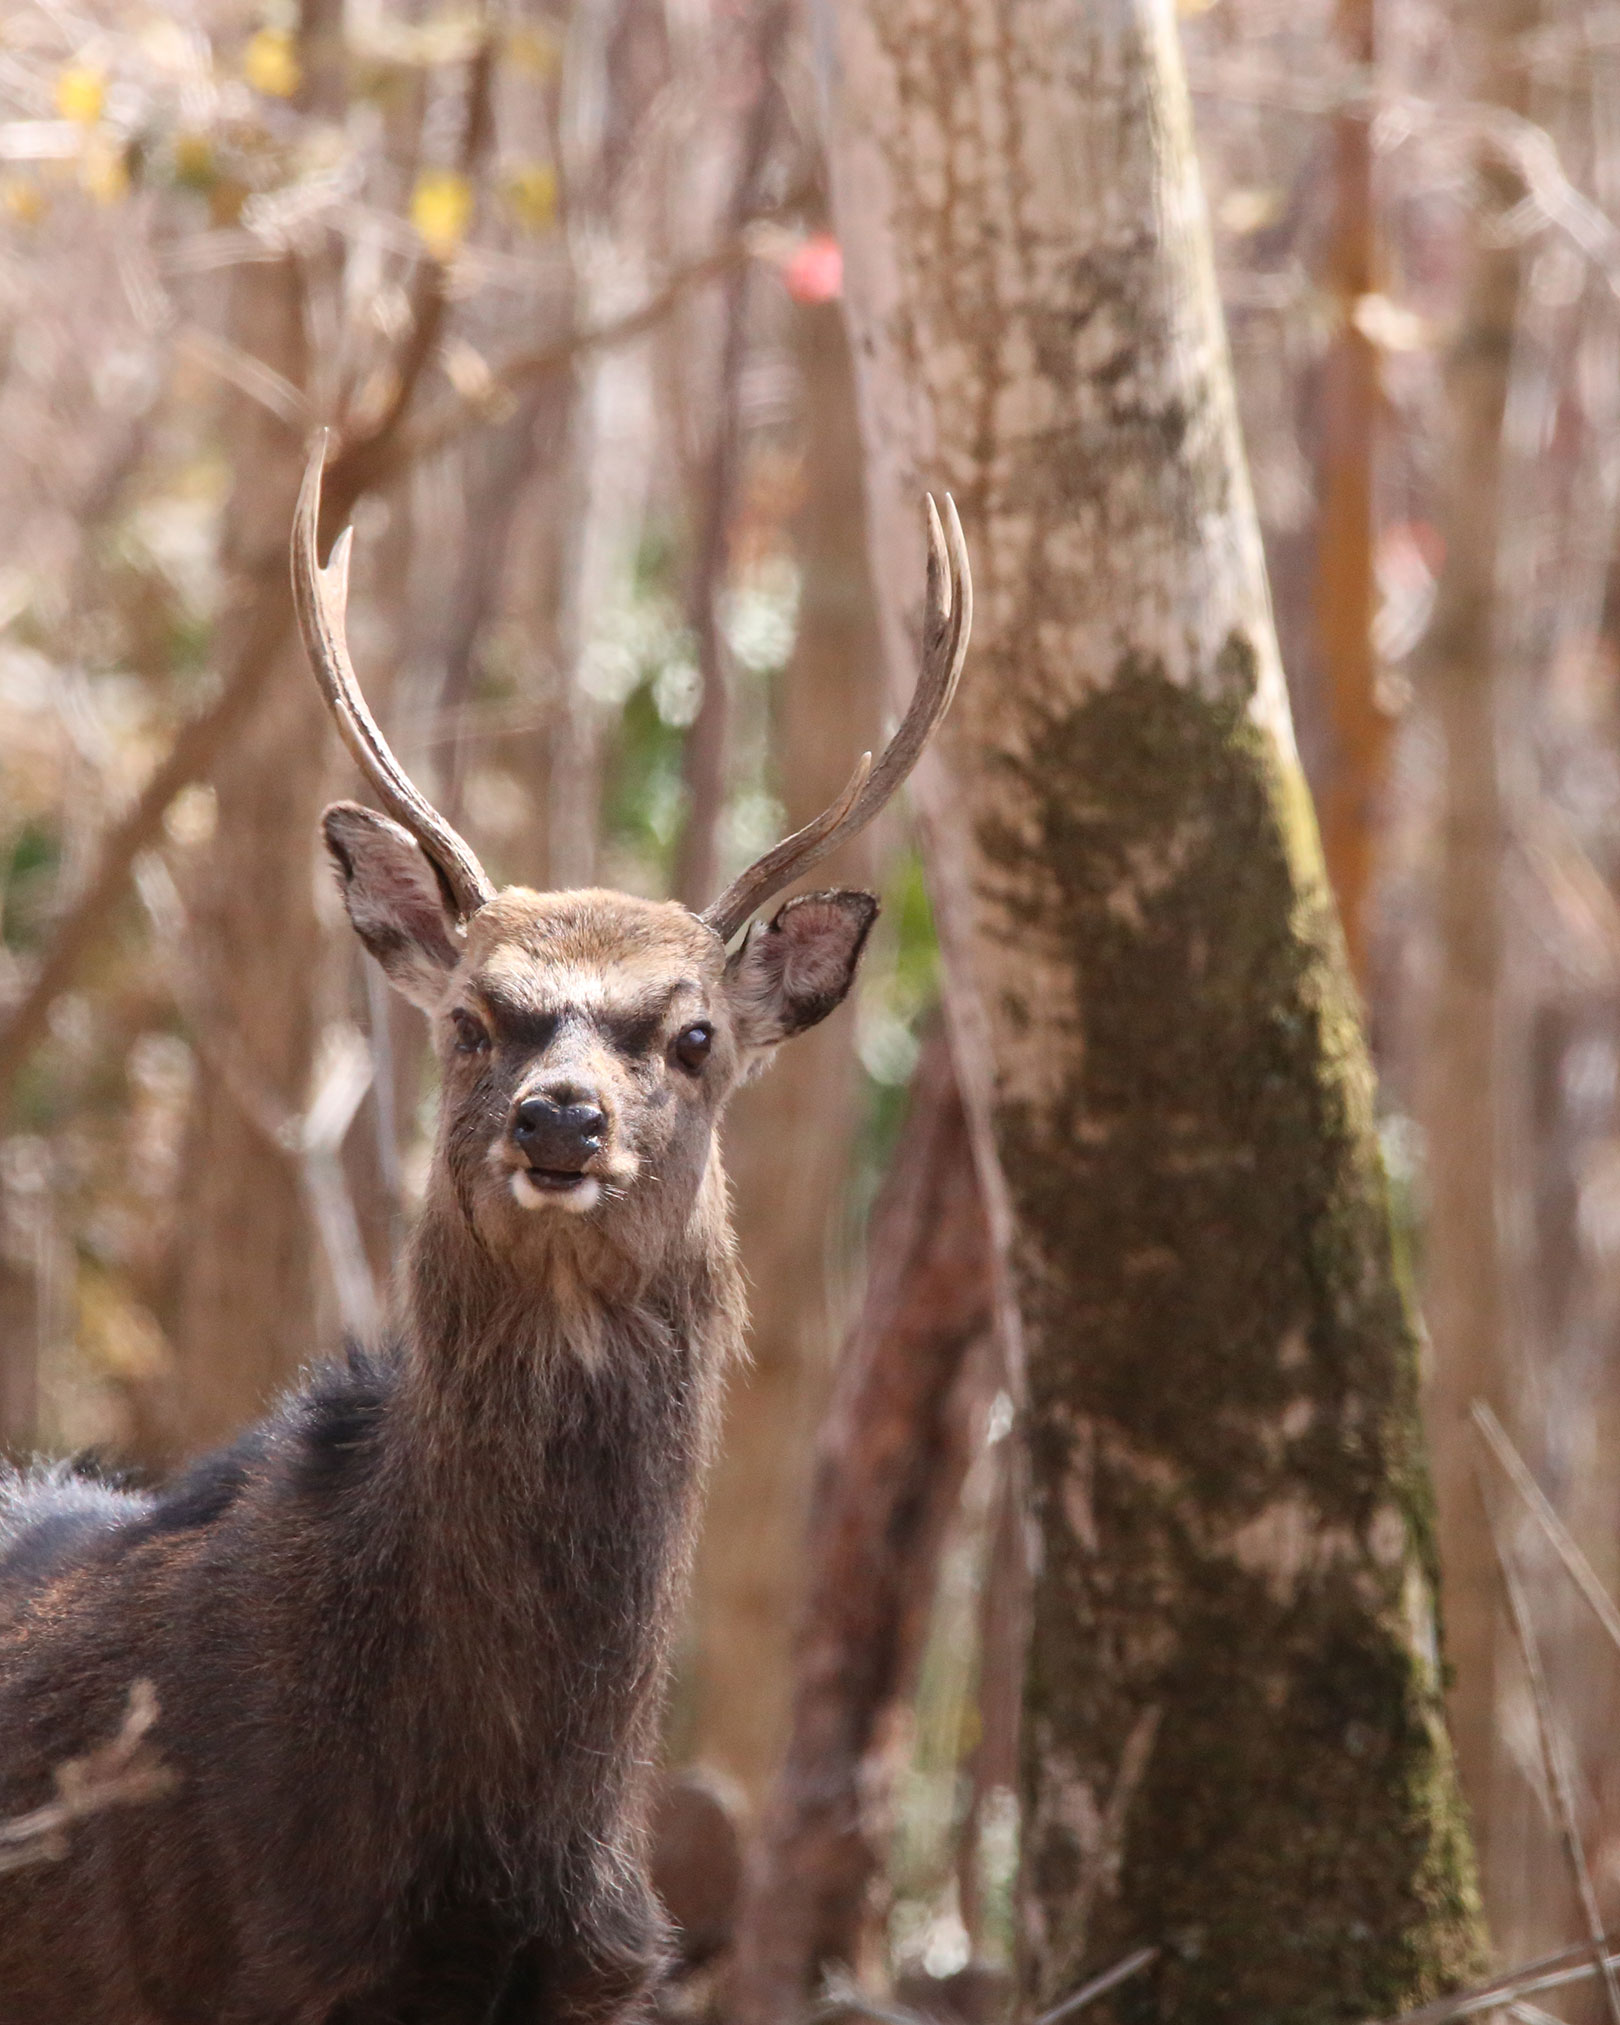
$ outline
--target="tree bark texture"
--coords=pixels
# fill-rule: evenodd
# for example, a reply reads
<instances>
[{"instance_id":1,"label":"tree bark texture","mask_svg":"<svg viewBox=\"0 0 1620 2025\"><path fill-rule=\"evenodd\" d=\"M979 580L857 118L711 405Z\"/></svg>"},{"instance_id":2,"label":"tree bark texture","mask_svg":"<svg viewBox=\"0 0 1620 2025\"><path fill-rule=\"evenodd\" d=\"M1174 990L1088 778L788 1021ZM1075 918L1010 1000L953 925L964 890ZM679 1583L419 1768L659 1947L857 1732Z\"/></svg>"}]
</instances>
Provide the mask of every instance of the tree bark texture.
<instances>
[{"instance_id":1,"label":"tree bark texture","mask_svg":"<svg viewBox=\"0 0 1620 2025\"><path fill-rule=\"evenodd\" d=\"M175 1356L172 1441L186 1455L227 1440L317 1348L315 1252L296 1153L277 1146L243 1108L238 1082L262 1088L274 1109L299 1117L306 1101L318 1027L314 987L323 949L316 913L313 856L328 753L327 714L296 639L284 634L264 662L260 699L249 723L213 769L219 821L191 903L185 979L196 1011L232 1061L231 1077L207 1066L197 1080L177 1223L177 1262L171 1333ZM227 518L225 571L243 584L266 581L285 549L303 461L303 443L284 425L244 398L232 397L228 424L235 484ZM306 382L302 285L291 258L239 271L232 320L238 340L297 386Z\"/></svg>"},{"instance_id":2,"label":"tree bark texture","mask_svg":"<svg viewBox=\"0 0 1620 2025\"><path fill-rule=\"evenodd\" d=\"M1433 1350L1427 1400L1445 1594L1450 1719L1465 1793L1472 1808L1488 1905L1493 1897L1492 1823L1504 1790L1498 1758L1498 1660L1508 1635L1497 1568L1475 1481L1478 1449L1467 1414L1472 1399L1482 1397L1512 1427L1504 1380L1504 1271L1498 1201L1501 1176L1501 923L1506 836L1498 747L1497 586L1503 420L1513 355L1523 255L1491 226L1523 193L1515 176L1483 162L1463 310L1450 345L1445 378L1448 433L1439 521L1445 548L1433 616L1414 669L1422 697L1437 717L1444 748L1435 897L1436 966L1427 1016L1418 1102L1428 1150L1423 1300ZM1492 0L1467 12L1472 96L1522 110L1526 79L1521 50L1539 12L1531 0Z\"/></svg>"},{"instance_id":3,"label":"tree bark texture","mask_svg":"<svg viewBox=\"0 0 1620 2025\"><path fill-rule=\"evenodd\" d=\"M802 1597L802 1541L811 1474L811 1439L826 1393L838 1331L834 1226L857 1120L853 1017L847 1012L802 1035L730 1108L725 1135L739 1246L751 1293L750 1364L731 1380L720 1454L712 1477L694 1591L693 1753L738 1780L757 1803L778 1766L788 1726L793 1628ZM798 637L778 695L773 737L789 825L805 822L837 796L855 754L875 741L881 661L866 550L860 450L848 347L836 304L800 308L797 347L808 423L804 498L792 528L802 579ZM814 869L812 887L870 882L872 841L866 837Z\"/></svg>"},{"instance_id":4,"label":"tree bark texture","mask_svg":"<svg viewBox=\"0 0 1620 2025\"><path fill-rule=\"evenodd\" d=\"M291 627L285 552L306 446L285 423L242 395L230 396L224 414L234 480L223 535L222 569L243 604L263 607L266 627L260 687L249 720L211 770L220 819L191 908L182 989L232 1066L228 1077L211 1063L197 1080L177 1223L171 1442L176 1453L192 1454L229 1439L317 1350L317 1282L307 1200L295 1151L275 1144L244 1106L241 1085L263 1086L265 1115L302 1116L314 1060L324 939L315 904L314 851L329 746L325 708ZM298 388L312 383L303 276L295 255L237 271L229 313L232 341ZM345 63L340 0L299 0L300 106L331 118L342 111ZM356 495L347 473L344 486L328 486L327 515L346 511Z\"/></svg>"},{"instance_id":5,"label":"tree bark texture","mask_svg":"<svg viewBox=\"0 0 1620 2025\"><path fill-rule=\"evenodd\" d=\"M1287 710L1241 453L1170 0L833 0L826 17L835 186L869 450L877 580L896 680L916 665L922 486L949 487L961 503L976 575L975 640L940 762L919 784L955 1041L1022 1346L1036 1534L1022 1770L1025 1999L1044 2005L1144 1942L1163 1952L1098 2012L1141 2020L1349 2020L1401 2010L1466 1974L1480 1942L1472 1863L1442 1717L1430 1504L1419 1433L1415 1344L1392 1244L1366 1053Z\"/></svg>"},{"instance_id":6,"label":"tree bark texture","mask_svg":"<svg viewBox=\"0 0 1620 2025\"><path fill-rule=\"evenodd\" d=\"M735 2025L770 2025L803 2011L827 1962L855 1963L869 1886L885 1855L872 1834L869 1755L886 1713L912 1673L928 1619L944 1492L959 1487L962 1457L951 1426L951 1401L969 1349L991 1326L989 1238L954 1071L942 1033L927 1043L914 1075L907 1123L872 1226L872 1269L863 1308L843 1348L830 1407L819 1437L807 1540L807 1595L795 1647L791 1736L750 1867L738 1933L729 2016Z\"/></svg>"}]
</instances>

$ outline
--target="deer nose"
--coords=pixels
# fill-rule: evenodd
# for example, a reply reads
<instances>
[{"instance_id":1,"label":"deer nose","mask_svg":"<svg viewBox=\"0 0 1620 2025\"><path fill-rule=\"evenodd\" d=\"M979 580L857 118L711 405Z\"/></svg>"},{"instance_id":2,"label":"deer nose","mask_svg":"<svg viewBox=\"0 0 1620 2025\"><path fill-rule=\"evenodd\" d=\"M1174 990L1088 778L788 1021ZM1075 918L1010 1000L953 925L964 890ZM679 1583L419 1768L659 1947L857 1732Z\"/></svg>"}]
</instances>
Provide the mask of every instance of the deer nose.
<instances>
[{"instance_id":1,"label":"deer nose","mask_svg":"<svg viewBox=\"0 0 1620 2025\"><path fill-rule=\"evenodd\" d=\"M514 1110L512 1136L529 1163L538 1168L578 1171L601 1146L607 1119L593 1092L576 1085L555 1086L523 1099Z\"/></svg>"}]
</instances>

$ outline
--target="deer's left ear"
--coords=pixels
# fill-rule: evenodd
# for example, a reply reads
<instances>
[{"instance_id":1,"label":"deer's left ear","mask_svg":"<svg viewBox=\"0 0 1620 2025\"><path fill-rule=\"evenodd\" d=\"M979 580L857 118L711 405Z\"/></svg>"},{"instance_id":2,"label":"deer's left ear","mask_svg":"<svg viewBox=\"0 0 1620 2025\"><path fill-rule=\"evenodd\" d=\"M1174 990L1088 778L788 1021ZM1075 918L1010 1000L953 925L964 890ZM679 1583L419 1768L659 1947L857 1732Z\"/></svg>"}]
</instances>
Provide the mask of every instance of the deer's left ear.
<instances>
[{"instance_id":1,"label":"deer's left ear","mask_svg":"<svg viewBox=\"0 0 1620 2025\"><path fill-rule=\"evenodd\" d=\"M802 895L788 901L768 924L754 926L726 966L726 989L735 1014L740 1040L745 1047L769 1047L820 1022L842 1002L851 987L865 940L879 910L876 897L862 891L840 890Z\"/></svg>"}]
</instances>

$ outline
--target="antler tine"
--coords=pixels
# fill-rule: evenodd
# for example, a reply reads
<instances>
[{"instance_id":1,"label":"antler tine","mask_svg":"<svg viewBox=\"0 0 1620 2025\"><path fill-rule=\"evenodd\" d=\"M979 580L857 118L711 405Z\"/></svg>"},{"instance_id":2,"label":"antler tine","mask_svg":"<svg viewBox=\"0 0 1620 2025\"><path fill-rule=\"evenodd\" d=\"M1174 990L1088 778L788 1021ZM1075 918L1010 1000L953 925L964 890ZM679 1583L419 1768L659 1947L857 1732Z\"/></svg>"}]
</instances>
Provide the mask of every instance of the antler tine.
<instances>
[{"instance_id":1,"label":"antler tine","mask_svg":"<svg viewBox=\"0 0 1620 2025\"><path fill-rule=\"evenodd\" d=\"M345 745L385 809L412 834L435 869L446 896L463 921L493 898L495 889L466 843L415 787L390 750L363 697L347 650L345 625L352 526L341 532L324 569L319 565L317 539L327 432L322 430L312 450L298 499L292 538L292 581L295 608L309 660Z\"/></svg>"},{"instance_id":2,"label":"antler tine","mask_svg":"<svg viewBox=\"0 0 1620 2025\"><path fill-rule=\"evenodd\" d=\"M748 867L700 917L724 940L728 940L759 906L867 825L891 799L913 769L953 699L966 656L972 622L972 586L966 546L954 501L946 494L944 527L931 495L926 498L929 542L923 665L910 706L875 766L865 754L840 798L820 816Z\"/></svg>"}]
</instances>

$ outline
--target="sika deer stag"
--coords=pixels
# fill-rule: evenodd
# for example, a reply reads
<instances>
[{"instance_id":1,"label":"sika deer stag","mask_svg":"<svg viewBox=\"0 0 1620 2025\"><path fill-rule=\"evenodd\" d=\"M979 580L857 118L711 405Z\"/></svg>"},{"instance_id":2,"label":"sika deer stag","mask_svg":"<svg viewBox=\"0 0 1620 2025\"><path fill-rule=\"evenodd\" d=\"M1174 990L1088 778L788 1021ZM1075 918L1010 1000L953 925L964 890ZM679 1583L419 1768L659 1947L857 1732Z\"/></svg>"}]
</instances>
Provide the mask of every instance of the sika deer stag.
<instances>
[{"instance_id":1,"label":"sika deer stag","mask_svg":"<svg viewBox=\"0 0 1620 2025\"><path fill-rule=\"evenodd\" d=\"M925 664L910 711L875 769L864 757L838 803L747 871L703 914L606 891L494 891L470 850L399 769L359 693L344 641L349 533L323 571L315 553L323 453L314 453L292 541L295 596L308 652L344 740L387 813L344 801L325 812L324 832L354 927L397 989L430 1017L444 1077L438 1135L393 1346L313 1377L241 1441L151 1496L47 1471L0 1485L0 1818L47 1799L55 1767L113 1736L133 1681L150 1680L160 1709L151 1741L177 1780L167 1795L79 1823L63 1858L0 1876L0 2021L13 2025L466 2025L605 2020L633 2011L661 1962L666 1925L645 1878L641 1823L668 1643L724 1369L739 1350L745 1318L714 1131L728 1093L782 1041L826 1017L846 995L877 903L849 890L796 897L728 954L727 943L764 901L876 815L910 770L950 700L967 646L971 594L960 527L947 501L947 535L931 507Z\"/></svg>"}]
</instances>

